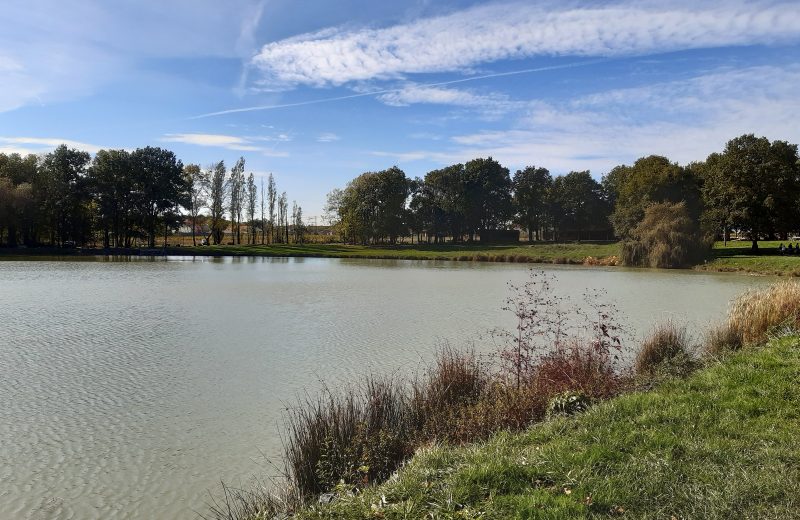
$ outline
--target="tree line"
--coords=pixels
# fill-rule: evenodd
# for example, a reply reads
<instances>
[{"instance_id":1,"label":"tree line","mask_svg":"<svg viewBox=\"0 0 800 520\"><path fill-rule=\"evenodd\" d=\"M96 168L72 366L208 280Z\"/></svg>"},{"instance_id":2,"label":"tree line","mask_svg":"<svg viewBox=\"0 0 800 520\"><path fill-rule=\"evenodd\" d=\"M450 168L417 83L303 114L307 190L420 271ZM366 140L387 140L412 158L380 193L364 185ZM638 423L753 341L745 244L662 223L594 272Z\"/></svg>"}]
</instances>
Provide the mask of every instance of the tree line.
<instances>
[{"instance_id":1,"label":"tree line","mask_svg":"<svg viewBox=\"0 0 800 520\"><path fill-rule=\"evenodd\" d=\"M272 173L268 178L265 192L264 180L257 186L253 172L245 175L245 158L240 158L229 170L222 160L202 169L198 164L183 164L171 151L155 147L140 148L130 152L126 150L99 150L92 159L89 153L62 145L45 155L0 154L0 244L9 246L28 245L72 246L102 243L103 247L130 247L140 243L153 248L162 235L166 244L168 235L188 222L191 228L193 244L197 243L197 231L204 228L203 238L207 243L222 244L227 228L231 229L231 243L242 244L243 229L249 243L303 242L305 229L301 207L294 203L290 214L286 191L279 194Z\"/></svg>"},{"instance_id":2,"label":"tree line","mask_svg":"<svg viewBox=\"0 0 800 520\"><path fill-rule=\"evenodd\" d=\"M621 240L628 264L684 263L717 237L726 239L733 230L747 234L756 249L760 238L787 238L800 229L800 164L797 145L747 134L731 139L722 151L713 153L704 160L682 165L655 154L612 169L597 181L585 170L554 177L545 167L529 166L513 173L490 156L430 171L420 178L410 178L398 167L362 174L328 194L326 213L342 241L362 244L395 243L405 237L430 243L515 241L524 230L529 240ZM228 169L223 160L203 168L195 164L184 165L171 151L151 146L134 150L100 150L94 157L63 145L45 155L0 154L0 245L82 245L99 242L106 247L129 247L142 242L152 247L188 220L196 244L196 231L202 227L204 240L221 245L230 229L229 243L274 243L303 242L305 231L301 206L290 204L286 192L279 193L272 175L258 184L253 173L246 174L244 157ZM678 254L680 261L663 259Z\"/></svg>"},{"instance_id":3,"label":"tree line","mask_svg":"<svg viewBox=\"0 0 800 520\"><path fill-rule=\"evenodd\" d=\"M667 218L673 226L681 222L693 242L707 242L716 235L727 239L732 229L746 232L756 249L759 238L785 238L800 228L800 165L797 145L747 134L730 140L723 151L713 153L705 160L682 165L655 154L612 169L597 182L588 171L575 171L555 177L544 167L529 166L513 173L489 156L431 171L422 178L409 178L397 166L381 171L363 173L348 183L346 187L329 192L326 211L344 241L355 243L394 243L406 235L430 243L482 241L513 239L512 228L525 231L529 240L599 240L617 238L633 247L645 248L642 223L650 210L649 230L659 221ZM669 226L663 232L676 232Z\"/></svg>"},{"instance_id":4,"label":"tree line","mask_svg":"<svg viewBox=\"0 0 800 520\"><path fill-rule=\"evenodd\" d=\"M529 238L552 240L613 239L613 230L608 219L611 209L608 196L602 184L594 180L587 170L553 178L546 168L528 167L511 176L508 169L489 156L431 171L422 178L409 179L397 166L379 172L367 172L354 179L343 189L336 189L329 193L326 210L344 240L353 243L394 243L401 237L410 235L430 243L485 241L504 241L518 237L510 228L517 226L527 231Z\"/></svg>"}]
</instances>

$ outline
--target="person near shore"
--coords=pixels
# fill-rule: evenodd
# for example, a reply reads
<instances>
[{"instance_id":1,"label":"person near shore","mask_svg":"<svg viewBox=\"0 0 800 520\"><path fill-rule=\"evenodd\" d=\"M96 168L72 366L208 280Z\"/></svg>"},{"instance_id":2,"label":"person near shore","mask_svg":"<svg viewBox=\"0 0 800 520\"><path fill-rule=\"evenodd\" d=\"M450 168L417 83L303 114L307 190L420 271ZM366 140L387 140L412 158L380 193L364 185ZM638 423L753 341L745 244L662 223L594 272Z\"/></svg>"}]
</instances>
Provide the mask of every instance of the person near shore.
<instances>
[{"instance_id":1,"label":"person near shore","mask_svg":"<svg viewBox=\"0 0 800 520\"><path fill-rule=\"evenodd\" d=\"M791 255L794 254L794 250L792 244L790 243L786 249L787 253Z\"/></svg>"},{"instance_id":2,"label":"person near shore","mask_svg":"<svg viewBox=\"0 0 800 520\"><path fill-rule=\"evenodd\" d=\"M780 243L777 249L780 255L784 254L785 250L784 244Z\"/></svg>"}]
</instances>

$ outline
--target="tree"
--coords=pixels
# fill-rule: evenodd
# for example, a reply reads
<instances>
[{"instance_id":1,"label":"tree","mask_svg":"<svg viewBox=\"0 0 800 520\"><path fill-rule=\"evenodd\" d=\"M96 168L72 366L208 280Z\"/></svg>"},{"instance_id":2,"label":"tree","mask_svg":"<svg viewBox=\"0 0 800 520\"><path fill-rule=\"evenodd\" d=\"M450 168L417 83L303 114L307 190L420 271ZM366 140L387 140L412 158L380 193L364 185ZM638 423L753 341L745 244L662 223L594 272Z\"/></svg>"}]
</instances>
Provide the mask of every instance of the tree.
<instances>
[{"instance_id":1,"label":"tree","mask_svg":"<svg viewBox=\"0 0 800 520\"><path fill-rule=\"evenodd\" d=\"M489 230L500 229L508 223L512 216L511 180L509 174L509 170L490 157L485 159L480 158L467 162L464 166L464 188L466 225L471 240L475 239L474 235L482 230Z\"/></svg>"},{"instance_id":2,"label":"tree","mask_svg":"<svg viewBox=\"0 0 800 520\"><path fill-rule=\"evenodd\" d=\"M347 187L337 196L339 228L345 239L351 242L369 243L387 239L394 244L405 229L406 202L409 194L410 184L403 171L396 167L377 172L365 172L348 183Z\"/></svg>"},{"instance_id":3,"label":"tree","mask_svg":"<svg viewBox=\"0 0 800 520\"><path fill-rule=\"evenodd\" d=\"M458 164L431 171L427 173L411 204L420 214L421 225L425 228L429 242L432 235L436 243L443 241L446 234L450 235L455 243L461 241L464 232L466 216L466 199L464 187L464 164Z\"/></svg>"},{"instance_id":4,"label":"tree","mask_svg":"<svg viewBox=\"0 0 800 520\"><path fill-rule=\"evenodd\" d=\"M662 156L651 155L637 160L633 166L617 166L606 176L605 185L617 192L610 195L616 202L611 219L616 235L621 238L630 238L632 232L644 216L645 209L651 204L663 202L686 202L686 208L693 220L698 221L702 210L698 179L688 170Z\"/></svg>"},{"instance_id":5,"label":"tree","mask_svg":"<svg viewBox=\"0 0 800 520\"><path fill-rule=\"evenodd\" d=\"M703 198L710 216L718 224L733 224L749 231L753 250L758 250L758 241L761 234L787 230L797 226L798 218L797 201L800 194L800 169L797 146L783 141L770 142L766 137L757 138L751 133L729 140L722 154L712 154L706 161L704 168Z\"/></svg>"},{"instance_id":6,"label":"tree","mask_svg":"<svg viewBox=\"0 0 800 520\"><path fill-rule=\"evenodd\" d=\"M244 175L245 161L243 157L240 157L231 169L229 181L229 197L231 221L233 236L235 243L241 244L241 229L240 229L242 213L244 208L246 188Z\"/></svg>"},{"instance_id":7,"label":"tree","mask_svg":"<svg viewBox=\"0 0 800 520\"><path fill-rule=\"evenodd\" d=\"M609 228L608 217L610 210L604 198L601 185L591 177L589 170L571 173L554 179L551 193L553 218L560 238L568 234L573 236L579 241L587 236L588 232L603 232Z\"/></svg>"},{"instance_id":8,"label":"tree","mask_svg":"<svg viewBox=\"0 0 800 520\"><path fill-rule=\"evenodd\" d=\"M160 220L165 227L175 226L174 214L179 206L187 207L190 203L190 187L183 173L183 164L171 151L155 147L146 147L135 150L131 155L131 160L133 168L135 206L143 217L144 225L148 240L149 247L155 247L156 230Z\"/></svg>"},{"instance_id":9,"label":"tree","mask_svg":"<svg viewBox=\"0 0 800 520\"><path fill-rule=\"evenodd\" d=\"M184 169L184 174L186 178L186 182L189 187L190 193L188 210L190 214L192 230L192 241L194 246L196 246L196 231L198 219L201 209L205 207L208 203L210 184L211 181L209 173L202 171L199 165L193 164L189 164Z\"/></svg>"},{"instance_id":10,"label":"tree","mask_svg":"<svg viewBox=\"0 0 800 520\"><path fill-rule=\"evenodd\" d=\"M129 247L134 233L134 228L137 223L131 199L133 188L133 165L130 153L125 150L100 150L96 154L91 167L88 172L88 178L90 190L96 203L100 225L102 226L104 248L113 245L117 247Z\"/></svg>"},{"instance_id":11,"label":"tree","mask_svg":"<svg viewBox=\"0 0 800 520\"><path fill-rule=\"evenodd\" d=\"M288 226L289 228L288 215L288 201L286 192L283 192L278 198L277 204L278 208L278 228L279 242L289 244L289 233Z\"/></svg>"},{"instance_id":12,"label":"tree","mask_svg":"<svg viewBox=\"0 0 800 520\"><path fill-rule=\"evenodd\" d=\"M51 238L49 242L63 246L66 242L85 243L88 233L86 226L85 204L89 198L86 180L86 171L91 157L88 153L69 148L65 145L60 145L52 152L45 155L38 170L37 183L42 199L42 210L49 225Z\"/></svg>"},{"instance_id":13,"label":"tree","mask_svg":"<svg viewBox=\"0 0 800 520\"><path fill-rule=\"evenodd\" d=\"M271 241L274 242L276 237L275 232L276 205L277 193L277 188L272 173L270 173L268 180L269 217L270 231L271 237Z\"/></svg>"},{"instance_id":14,"label":"tree","mask_svg":"<svg viewBox=\"0 0 800 520\"><path fill-rule=\"evenodd\" d=\"M546 219L547 210L546 201L548 192L552 185L552 177L547 169L529 166L522 170L517 170L512 181L514 206L516 210L517 223L527 231L529 243L535 234L535 239L539 240L541 236L540 231Z\"/></svg>"},{"instance_id":15,"label":"tree","mask_svg":"<svg viewBox=\"0 0 800 520\"><path fill-rule=\"evenodd\" d=\"M214 244L218 245L223 241L224 233L224 212L227 196L226 168L223 161L219 161L208 168L207 172L211 179L209 188L211 227L211 234Z\"/></svg>"},{"instance_id":16,"label":"tree","mask_svg":"<svg viewBox=\"0 0 800 520\"><path fill-rule=\"evenodd\" d=\"M36 183L38 176L38 159L33 153L24 157L18 154L0 154L0 243L2 243L3 231L7 229L7 245L13 247L17 245L20 238L25 245L32 245L36 243L38 230L41 226L40 198Z\"/></svg>"},{"instance_id":17,"label":"tree","mask_svg":"<svg viewBox=\"0 0 800 520\"><path fill-rule=\"evenodd\" d=\"M264 245L266 238L266 225L267 225L265 217L265 203L264 180L261 176L260 189L260 217L261 239L261 244Z\"/></svg>"},{"instance_id":18,"label":"tree","mask_svg":"<svg viewBox=\"0 0 800 520\"><path fill-rule=\"evenodd\" d=\"M305 230L305 226L303 222L302 212L302 208L297 205L296 201L293 201L292 216L292 226L294 237L294 241L301 244L304 242Z\"/></svg>"},{"instance_id":19,"label":"tree","mask_svg":"<svg viewBox=\"0 0 800 520\"><path fill-rule=\"evenodd\" d=\"M247 180L246 190L247 196L247 214L249 226L250 244L256 244L257 224L255 217L257 202L257 188L254 179L253 173L250 173Z\"/></svg>"},{"instance_id":20,"label":"tree","mask_svg":"<svg viewBox=\"0 0 800 520\"><path fill-rule=\"evenodd\" d=\"M711 245L704 241L701 231L690 214L684 202L676 203L655 203L646 208L644 218L632 231L631 237L622 242L622 259L624 264L630 266L641 266L657 268L676 268L692 266L701 259Z\"/></svg>"}]
</instances>

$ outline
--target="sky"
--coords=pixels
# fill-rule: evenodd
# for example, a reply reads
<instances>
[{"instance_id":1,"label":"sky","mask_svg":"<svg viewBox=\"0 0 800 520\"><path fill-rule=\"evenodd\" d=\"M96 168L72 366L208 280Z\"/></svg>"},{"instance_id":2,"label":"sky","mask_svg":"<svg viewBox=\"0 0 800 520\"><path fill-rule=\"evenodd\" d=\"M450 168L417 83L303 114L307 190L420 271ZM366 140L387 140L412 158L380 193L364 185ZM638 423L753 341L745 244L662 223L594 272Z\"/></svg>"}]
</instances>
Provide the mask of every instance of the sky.
<instances>
[{"instance_id":1,"label":"sky","mask_svg":"<svg viewBox=\"0 0 800 520\"><path fill-rule=\"evenodd\" d=\"M183 162L205 166L223 159L230 167L241 155L257 178L273 172L279 189L303 207L305 216L321 216L327 193L363 172L398 166L410 177L422 176L431 169L490 155L512 171L530 165L547 167L554 175L588 169L597 179L614 167L654 153L684 164L721 150L728 140L745 132L800 143L800 0L785 1L497 1L225 0L4 0L0 18L0 153L45 153L61 143L85 150L155 146L172 149Z\"/></svg>"}]
</instances>

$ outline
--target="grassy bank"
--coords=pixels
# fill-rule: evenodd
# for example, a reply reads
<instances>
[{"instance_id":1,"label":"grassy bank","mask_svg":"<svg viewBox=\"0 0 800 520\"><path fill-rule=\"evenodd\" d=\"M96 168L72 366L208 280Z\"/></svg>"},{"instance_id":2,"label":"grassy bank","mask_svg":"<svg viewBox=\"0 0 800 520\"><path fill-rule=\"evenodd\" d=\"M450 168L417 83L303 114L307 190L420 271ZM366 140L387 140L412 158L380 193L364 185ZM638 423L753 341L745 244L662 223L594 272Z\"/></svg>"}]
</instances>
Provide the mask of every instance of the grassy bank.
<instances>
[{"instance_id":1,"label":"grassy bank","mask_svg":"<svg viewBox=\"0 0 800 520\"><path fill-rule=\"evenodd\" d=\"M294 257L353 258L475 261L575 264L592 263L615 264L619 249L616 242L572 242L568 243L547 243L504 245L430 245L422 244L386 246L360 246L340 244L302 244L250 245L190 246L159 248L152 250L137 250L119 251L120 254L154 253L172 255ZM0 256L69 255L96 255L106 253L100 249L86 249L28 248L16 249L0 248Z\"/></svg>"},{"instance_id":2,"label":"grassy bank","mask_svg":"<svg viewBox=\"0 0 800 520\"><path fill-rule=\"evenodd\" d=\"M331 505L317 505L301 512L297 518L572 518L616 516L641 518L800 518L800 446L797 435L800 430L800 337L794 336L773 340L764 349L743 351L684 380L671 380L653 391L626 395L598 405L575 417L548 421L520 434L502 433L481 444L459 447L431 447L422 449L391 481L356 495L341 494Z\"/></svg>"},{"instance_id":3,"label":"grassy bank","mask_svg":"<svg viewBox=\"0 0 800 520\"><path fill-rule=\"evenodd\" d=\"M619 243L607 242L571 242L567 243L543 243L508 245L429 245L423 244L387 246L357 246L341 244L237 245L157 248L152 250L138 249L111 251L112 254L150 254L184 256L246 256L388 259L474 261L561 264L618 265ZM727 246L717 242L705 263L695 266L700 270L727 272L745 272L754 274L800 276L800 255L777 255L776 250L780 242L760 242L761 254L754 255L750 249L750 242L729 242ZM17 248L0 248L0 257L67 256L84 256L109 254L101 249Z\"/></svg>"},{"instance_id":4,"label":"grassy bank","mask_svg":"<svg viewBox=\"0 0 800 520\"><path fill-rule=\"evenodd\" d=\"M757 274L770 275L800 276L800 255L777 255L777 247L782 243L786 246L789 242L771 241L759 242L760 254L753 254L749 242L728 242L727 247L721 242L717 242L714 247L707 263L697 266L698 269L704 270L726 272L744 272Z\"/></svg>"},{"instance_id":5,"label":"grassy bank","mask_svg":"<svg viewBox=\"0 0 800 520\"><path fill-rule=\"evenodd\" d=\"M616 243L575 242L577 243L555 243L508 245L429 245L423 244L387 246L361 246L338 244L273 245L263 246L259 245L188 247L170 249L170 254L190 254L219 256L280 256L397 259L482 261L582 264L588 257L605 258L616 256L619 248Z\"/></svg>"}]
</instances>

